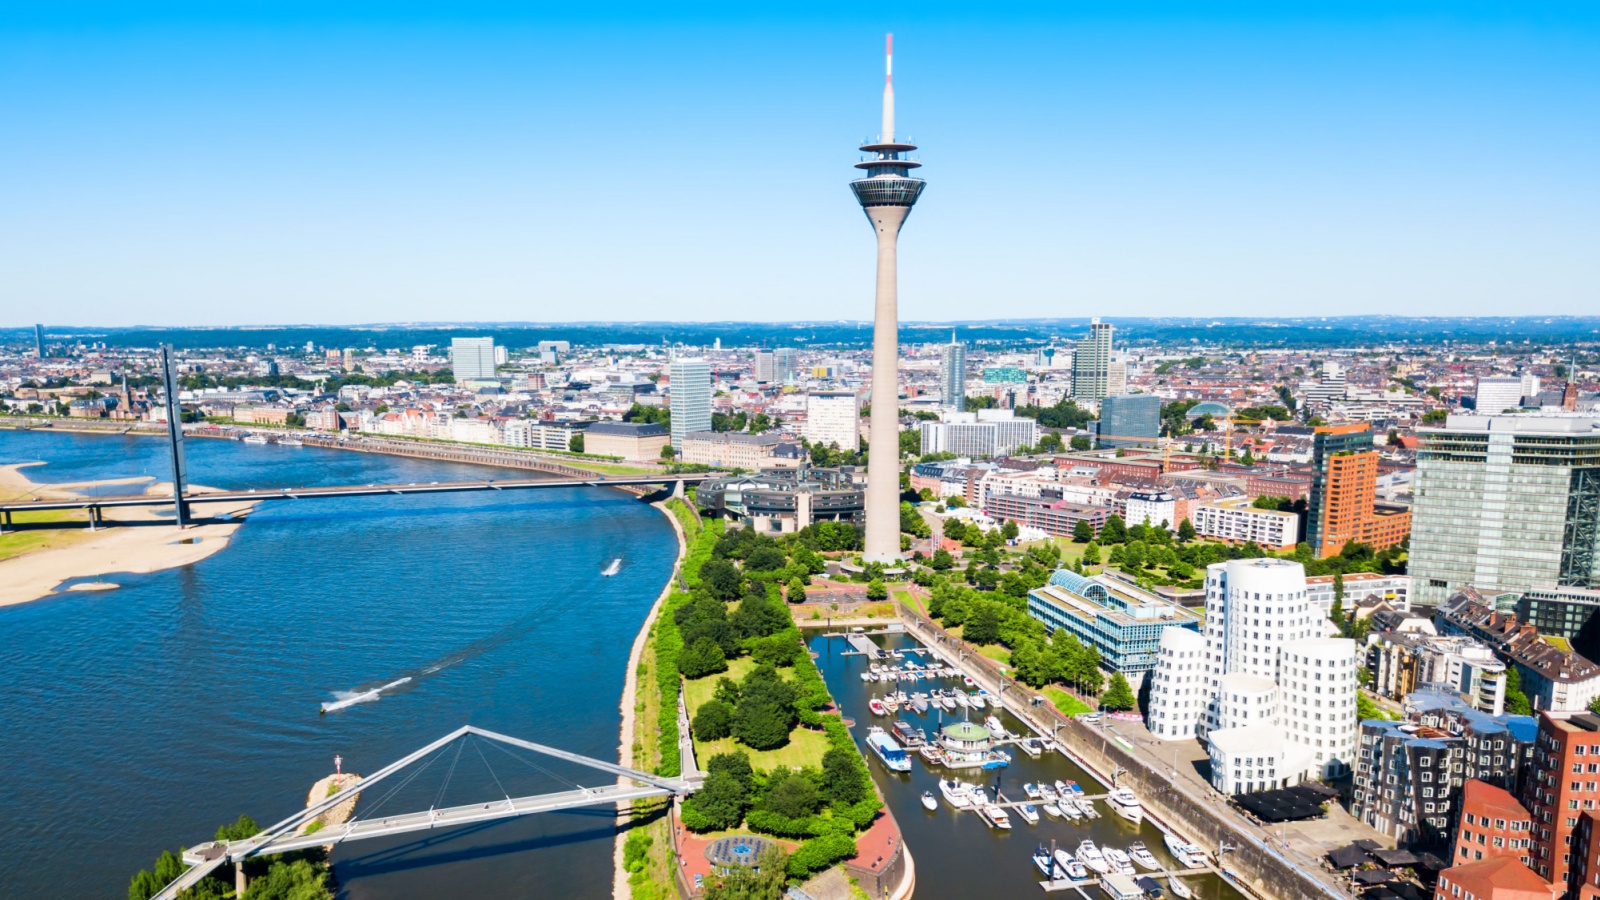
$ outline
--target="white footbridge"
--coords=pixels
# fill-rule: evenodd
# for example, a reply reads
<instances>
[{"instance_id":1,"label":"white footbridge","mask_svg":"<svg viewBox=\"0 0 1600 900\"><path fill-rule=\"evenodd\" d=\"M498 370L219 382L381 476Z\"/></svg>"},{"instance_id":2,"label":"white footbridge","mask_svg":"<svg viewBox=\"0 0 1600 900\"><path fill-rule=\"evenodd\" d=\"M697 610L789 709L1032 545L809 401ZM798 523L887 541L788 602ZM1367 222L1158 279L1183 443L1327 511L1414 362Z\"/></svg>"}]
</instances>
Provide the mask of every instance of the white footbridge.
<instances>
[{"instance_id":1,"label":"white footbridge","mask_svg":"<svg viewBox=\"0 0 1600 900\"><path fill-rule=\"evenodd\" d=\"M224 865L253 858L377 837L461 826L500 819L665 796L684 797L698 789L703 778L693 767L692 749L686 754L685 777L662 777L544 745L529 742L469 725L461 727L295 814L244 840L207 842L184 851L182 860L190 868L156 895L154 900L172 900ZM344 823L305 834L305 827L327 811L373 788L430 754L470 736L585 766L617 777L614 784L522 797L503 796L500 800L363 819L357 815Z\"/></svg>"}]
</instances>

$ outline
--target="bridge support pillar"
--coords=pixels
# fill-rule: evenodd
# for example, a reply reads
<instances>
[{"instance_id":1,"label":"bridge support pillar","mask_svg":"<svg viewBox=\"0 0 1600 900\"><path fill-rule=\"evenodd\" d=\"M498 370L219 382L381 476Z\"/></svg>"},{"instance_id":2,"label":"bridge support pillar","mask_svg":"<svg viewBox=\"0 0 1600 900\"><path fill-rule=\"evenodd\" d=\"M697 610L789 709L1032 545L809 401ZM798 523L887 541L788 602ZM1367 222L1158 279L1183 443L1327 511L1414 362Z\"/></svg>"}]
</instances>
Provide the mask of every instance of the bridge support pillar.
<instances>
[{"instance_id":1,"label":"bridge support pillar","mask_svg":"<svg viewBox=\"0 0 1600 900\"><path fill-rule=\"evenodd\" d=\"M235 863L235 895L242 898L245 895L247 887L247 880L242 860Z\"/></svg>"},{"instance_id":2,"label":"bridge support pillar","mask_svg":"<svg viewBox=\"0 0 1600 900\"><path fill-rule=\"evenodd\" d=\"M684 483L681 479L674 483L672 494L672 497L676 498L683 499L685 495L684 487Z\"/></svg>"}]
</instances>

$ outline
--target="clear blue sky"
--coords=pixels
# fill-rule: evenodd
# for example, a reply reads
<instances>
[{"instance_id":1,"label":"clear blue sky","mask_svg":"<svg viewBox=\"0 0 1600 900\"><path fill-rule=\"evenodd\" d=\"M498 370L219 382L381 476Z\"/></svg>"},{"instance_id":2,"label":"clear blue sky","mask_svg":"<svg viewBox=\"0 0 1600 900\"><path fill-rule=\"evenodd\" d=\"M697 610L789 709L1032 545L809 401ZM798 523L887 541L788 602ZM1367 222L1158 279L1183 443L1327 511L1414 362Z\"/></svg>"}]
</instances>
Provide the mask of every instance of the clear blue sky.
<instances>
[{"instance_id":1,"label":"clear blue sky","mask_svg":"<svg viewBox=\"0 0 1600 900\"><path fill-rule=\"evenodd\" d=\"M901 238L902 319L1115 315L1595 313L1600 310L1600 3L1074 3L952 6L933 2L672 4L300 3L0 3L0 324L213 324L413 321L868 318L871 309L873 236L847 189L859 139L878 130L883 32L895 31L899 129L919 142L929 186Z\"/></svg>"}]
</instances>

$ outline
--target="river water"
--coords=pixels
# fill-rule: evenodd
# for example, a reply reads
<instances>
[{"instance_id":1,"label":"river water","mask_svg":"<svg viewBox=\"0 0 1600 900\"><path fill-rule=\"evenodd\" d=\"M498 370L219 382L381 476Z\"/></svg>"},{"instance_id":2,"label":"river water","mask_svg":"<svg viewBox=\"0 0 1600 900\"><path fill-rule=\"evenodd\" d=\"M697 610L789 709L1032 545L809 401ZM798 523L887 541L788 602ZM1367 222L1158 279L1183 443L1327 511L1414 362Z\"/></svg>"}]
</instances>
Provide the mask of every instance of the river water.
<instances>
[{"instance_id":1,"label":"river water","mask_svg":"<svg viewBox=\"0 0 1600 900\"><path fill-rule=\"evenodd\" d=\"M0 897L122 897L131 874L168 848L196 844L242 813L269 824L303 807L308 789L342 754L345 770L367 774L466 723L614 762L620 698L630 645L670 573L677 543L663 515L618 491L553 488L545 491L277 502L259 506L225 550L194 565L147 575L109 577L121 590L65 595L0 609L0 845ZM610 897L613 810L600 809L533 816L438 834L421 833L348 845L333 854L342 897L399 899L456 896ZM193 482L223 488L442 481L493 476L487 468L329 450L193 440L187 450ZM611 782L601 773L475 742L435 759L392 799L364 795L359 813L370 817ZM61 482L145 475L168 479L164 442L157 438L0 431L0 463L48 461L24 472L35 481ZM319 716L320 704L409 677L378 699ZM617 557L624 563L615 578L599 575Z\"/></svg>"},{"instance_id":2,"label":"river water","mask_svg":"<svg viewBox=\"0 0 1600 900\"><path fill-rule=\"evenodd\" d=\"M1018 748L1008 748L1014 759L1008 767L992 771L932 769L915 753L910 773L892 773L864 745L867 729L874 724L889 729L899 717L932 736L940 725L961 719L964 710L919 715L903 708L897 716L873 717L867 701L892 689L912 692L951 687L966 689L958 678L889 685L859 680L871 663L864 656L843 654L849 648L842 636L811 635L809 641L821 673L843 714L857 722L851 732L866 753L873 776L899 823L916 868L916 900L964 900L977 897L1045 897L1039 886L1042 876L1030 859L1035 849L1052 841L1073 852L1085 838L1102 847L1126 848L1141 840L1166 870L1181 868L1166 850L1162 832L1148 817L1139 825L1113 814L1105 802L1096 802L1100 819L1051 819L1041 811L1038 825L1028 825L1015 810L1010 811L1010 831L991 830L974 811L954 809L940 798L935 812L926 810L919 799L925 790L937 795L940 776L988 786L992 797L997 787L1010 802L1027 799L1022 786L1030 782L1076 781L1089 796L1108 792L1093 775L1057 752L1032 759ZM1198 900L1244 900L1237 889L1213 875L1191 874L1183 878ZM915 639L902 634L874 636L873 640L889 650L920 647ZM1010 712L1000 712L1001 722L1008 731L1030 733ZM1084 889L1093 900L1106 900L1098 888ZM994 713L992 708L968 714L979 720ZM1081 900L1078 893L1069 891L1058 896Z\"/></svg>"}]
</instances>

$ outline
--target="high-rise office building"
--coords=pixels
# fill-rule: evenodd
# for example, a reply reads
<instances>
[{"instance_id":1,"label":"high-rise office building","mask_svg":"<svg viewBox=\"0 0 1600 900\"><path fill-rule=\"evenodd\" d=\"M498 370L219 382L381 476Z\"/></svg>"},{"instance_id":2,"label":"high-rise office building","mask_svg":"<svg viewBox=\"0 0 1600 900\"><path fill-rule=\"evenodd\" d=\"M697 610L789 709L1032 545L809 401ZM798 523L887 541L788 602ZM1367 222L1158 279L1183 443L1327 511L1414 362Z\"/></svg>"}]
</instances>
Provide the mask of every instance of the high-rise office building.
<instances>
[{"instance_id":1,"label":"high-rise office building","mask_svg":"<svg viewBox=\"0 0 1600 900\"><path fill-rule=\"evenodd\" d=\"M1103 323L1096 317L1091 320L1089 336L1079 341L1073 359L1073 378L1072 395L1075 400L1098 401L1108 396L1113 356L1112 348L1114 332L1114 325Z\"/></svg>"},{"instance_id":2,"label":"high-rise office building","mask_svg":"<svg viewBox=\"0 0 1600 900\"><path fill-rule=\"evenodd\" d=\"M925 186L924 180L910 176L910 171L922 165L904 155L916 149L915 145L896 140L894 133L894 95L892 85L892 34L886 44L886 79L883 100L883 130L877 142L865 144L860 149L872 157L855 165L866 174L849 185L876 233L877 266L872 367L873 389L869 433L868 482L865 501L866 527L863 556L866 561L891 563L899 561L899 444L897 266L897 235Z\"/></svg>"},{"instance_id":3,"label":"high-rise office building","mask_svg":"<svg viewBox=\"0 0 1600 900\"><path fill-rule=\"evenodd\" d=\"M690 433L712 431L712 383L710 366L704 358L674 358L669 365L671 429L671 445L681 453L684 439Z\"/></svg>"},{"instance_id":4,"label":"high-rise office building","mask_svg":"<svg viewBox=\"0 0 1600 900\"><path fill-rule=\"evenodd\" d=\"M1111 448L1153 444L1159 439L1161 419L1161 399L1155 394L1133 394L1106 397L1102 400L1097 435L1098 445L1103 448Z\"/></svg>"},{"instance_id":5,"label":"high-rise office building","mask_svg":"<svg viewBox=\"0 0 1600 900\"><path fill-rule=\"evenodd\" d=\"M43 333L42 328L42 324L36 324L35 328L36 348L36 358L43 359L45 355Z\"/></svg>"},{"instance_id":6,"label":"high-rise office building","mask_svg":"<svg viewBox=\"0 0 1600 900\"><path fill-rule=\"evenodd\" d=\"M1352 540L1379 549L1399 544L1410 533L1411 515L1407 510L1375 507L1379 457L1369 424L1365 422L1316 427L1313 437L1312 481L1308 505L1306 540L1320 559L1336 555Z\"/></svg>"},{"instance_id":7,"label":"high-rise office building","mask_svg":"<svg viewBox=\"0 0 1600 900\"><path fill-rule=\"evenodd\" d=\"M1436 606L1469 584L1486 597L1543 586L1600 587L1600 419L1580 417L1502 416L1450 416L1442 428L1421 428L1408 570L1414 579L1413 601Z\"/></svg>"},{"instance_id":8,"label":"high-rise office building","mask_svg":"<svg viewBox=\"0 0 1600 900\"><path fill-rule=\"evenodd\" d=\"M939 374L939 382L941 393L941 404L957 411L965 410L966 361L964 345L957 341L953 330L950 343L942 346Z\"/></svg>"},{"instance_id":9,"label":"high-rise office building","mask_svg":"<svg viewBox=\"0 0 1600 900\"><path fill-rule=\"evenodd\" d=\"M856 394L850 391L823 391L810 393L807 398L807 415L802 435L811 445L829 446L837 445L840 450L853 451L859 450L859 400Z\"/></svg>"},{"instance_id":10,"label":"high-rise office building","mask_svg":"<svg viewBox=\"0 0 1600 900\"><path fill-rule=\"evenodd\" d=\"M1481 415L1498 415L1509 410L1517 410L1521 409L1524 392L1524 379L1520 377L1480 377L1477 381L1474 399L1474 408ZM1537 393L1536 379L1534 393Z\"/></svg>"},{"instance_id":11,"label":"high-rise office building","mask_svg":"<svg viewBox=\"0 0 1600 900\"><path fill-rule=\"evenodd\" d=\"M754 357L756 382L768 384L786 382L792 378L796 371L797 351L793 348L779 348L772 350L756 350Z\"/></svg>"},{"instance_id":12,"label":"high-rise office building","mask_svg":"<svg viewBox=\"0 0 1600 900\"><path fill-rule=\"evenodd\" d=\"M477 380L492 380L495 376L495 347L491 336L477 338L452 338L450 352L451 368L457 382Z\"/></svg>"}]
</instances>

